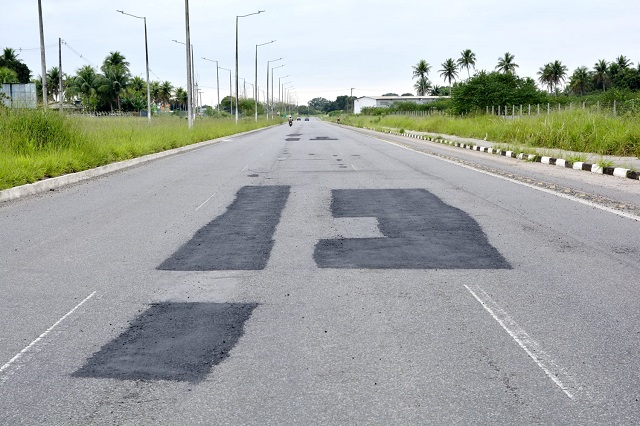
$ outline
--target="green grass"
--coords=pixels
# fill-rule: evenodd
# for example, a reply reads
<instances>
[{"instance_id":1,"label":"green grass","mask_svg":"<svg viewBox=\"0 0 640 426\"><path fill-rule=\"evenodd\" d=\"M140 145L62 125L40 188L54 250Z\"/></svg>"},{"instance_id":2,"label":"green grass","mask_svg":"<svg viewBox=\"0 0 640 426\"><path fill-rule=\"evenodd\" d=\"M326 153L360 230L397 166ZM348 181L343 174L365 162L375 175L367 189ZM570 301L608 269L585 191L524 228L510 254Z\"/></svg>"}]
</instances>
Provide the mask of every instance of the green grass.
<instances>
[{"instance_id":1,"label":"green grass","mask_svg":"<svg viewBox=\"0 0 640 426\"><path fill-rule=\"evenodd\" d=\"M556 112L549 115L527 116L511 120L493 116L467 116L463 117L439 116L416 117L391 115L382 117L358 116L345 116L342 123L362 127L369 127L379 129L392 128L452 135L481 139L488 135L488 141L531 147L548 148L605 155L633 156L640 157L640 120L634 116L621 116L617 117L580 110Z\"/></svg>"},{"instance_id":2,"label":"green grass","mask_svg":"<svg viewBox=\"0 0 640 426\"><path fill-rule=\"evenodd\" d=\"M276 122L262 119L256 124L253 119L241 120L237 126L234 119L217 119L205 118L196 120L193 129L189 130L185 119L176 117L154 117L150 126L146 119L133 117L122 118L108 117L75 117L61 116L57 111L15 110L0 108L0 190L68 173L81 171L118 161L124 160L267 126Z\"/></svg>"}]
</instances>

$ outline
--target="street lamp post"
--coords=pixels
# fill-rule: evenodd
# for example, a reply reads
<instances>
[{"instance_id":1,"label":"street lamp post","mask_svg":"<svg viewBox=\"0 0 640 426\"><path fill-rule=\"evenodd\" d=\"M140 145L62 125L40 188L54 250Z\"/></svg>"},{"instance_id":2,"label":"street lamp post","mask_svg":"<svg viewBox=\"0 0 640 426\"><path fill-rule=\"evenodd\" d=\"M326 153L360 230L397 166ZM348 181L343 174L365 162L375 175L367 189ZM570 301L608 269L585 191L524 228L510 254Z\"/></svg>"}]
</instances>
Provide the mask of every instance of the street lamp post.
<instances>
[{"instance_id":1,"label":"street lamp post","mask_svg":"<svg viewBox=\"0 0 640 426\"><path fill-rule=\"evenodd\" d=\"M275 88L274 83L274 70L280 68L284 67L286 64L282 64L282 65L275 67L274 66L271 70L271 88L272 86L271 94L271 103L270 101L271 109L271 116L272 120L274 118L273 113L274 99L273 101Z\"/></svg>"},{"instance_id":2,"label":"street lamp post","mask_svg":"<svg viewBox=\"0 0 640 426\"><path fill-rule=\"evenodd\" d=\"M282 103L282 99L281 94L282 88L281 79L289 77L289 75L284 76L280 77L279 76L278 82L279 80L279 85L278 102L281 103Z\"/></svg>"},{"instance_id":3,"label":"street lamp post","mask_svg":"<svg viewBox=\"0 0 640 426\"><path fill-rule=\"evenodd\" d=\"M217 107L218 111L218 116L220 113L220 99L219 80L219 65L217 60L212 60L202 57L203 60L205 60L216 63L216 71L217 91L217 95L218 103Z\"/></svg>"},{"instance_id":4,"label":"street lamp post","mask_svg":"<svg viewBox=\"0 0 640 426\"><path fill-rule=\"evenodd\" d=\"M353 100L353 90L356 88L351 88L351 92L350 99L349 99L352 104L352 114L354 114L354 110L355 106Z\"/></svg>"},{"instance_id":5,"label":"street lamp post","mask_svg":"<svg viewBox=\"0 0 640 426\"><path fill-rule=\"evenodd\" d=\"M274 62L282 60L284 58L278 58L278 59L267 61L267 69L266 86L267 90L266 91L266 95L265 99L266 103L266 108L267 120L269 120L269 63Z\"/></svg>"},{"instance_id":6,"label":"street lamp post","mask_svg":"<svg viewBox=\"0 0 640 426\"><path fill-rule=\"evenodd\" d=\"M277 40L273 40L268 42L256 45L255 56L255 78L254 91L255 97L254 95L255 101L255 120L257 123L258 119L258 96L257 89L258 85L257 81L258 79L257 75L258 71L258 47L273 43Z\"/></svg>"},{"instance_id":7,"label":"street lamp post","mask_svg":"<svg viewBox=\"0 0 640 426\"><path fill-rule=\"evenodd\" d=\"M193 100L192 85L192 60L193 56L191 51L190 34L189 8L188 4L188 0L185 0L185 21L186 41L185 45L186 49L187 79L188 109L188 126L190 130L193 126L192 105Z\"/></svg>"},{"instance_id":8,"label":"street lamp post","mask_svg":"<svg viewBox=\"0 0 640 426\"><path fill-rule=\"evenodd\" d=\"M146 69L146 74L147 96L147 110L148 122L151 123L151 102L150 89L149 68L149 60L148 49L147 34L147 30L146 17L142 17L123 12L122 10L116 10L121 14L144 20L145 42Z\"/></svg>"},{"instance_id":9,"label":"street lamp post","mask_svg":"<svg viewBox=\"0 0 640 426\"><path fill-rule=\"evenodd\" d=\"M233 114L233 101L232 82L232 70L227 68L219 67L220 69L229 71L230 75L229 77L230 91L230 113ZM236 105L236 111L237 109L237 103Z\"/></svg>"},{"instance_id":10,"label":"street lamp post","mask_svg":"<svg viewBox=\"0 0 640 426\"><path fill-rule=\"evenodd\" d=\"M292 81L288 81L281 84L280 97L280 101L282 105L283 110L285 110L285 115L286 113L286 106L284 96L285 90L285 86L288 84L292 83ZM284 76L287 77L289 76Z\"/></svg>"},{"instance_id":11,"label":"street lamp post","mask_svg":"<svg viewBox=\"0 0 640 426\"><path fill-rule=\"evenodd\" d=\"M264 10L259 10L259 11L252 13L244 15L240 15L236 16L236 37L235 42L236 40L235 61L235 78L236 100L236 111L235 115L236 125L238 124L238 70L238 24L239 18L241 18L259 14L265 12Z\"/></svg>"},{"instance_id":12,"label":"street lamp post","mask_svg":"<svg viewBox=\"0 0 640 426\"><path fill-rule=\"evenodd\" d=\"M42 11L41 0L38 0L39 25L40 41L41 63L42 75L42 79L43 107L46 110L48 106L47 85L46 76L47 69L46 71L45 46L43 24Z\"/></svg>"},{"instance_id":13,"label":"street lamp post","mask_svg":"<svg viewBox=\"0 0 640 426\"><path fill-rule=\"evenodd\" d=\"M188 76L188 94L191 90L191 96L188 101L189 107L188 109L190 118L192 121L195 114L193 107L195 104L197 107L197 95L194 103L194 93L197 92L197 85L195 82L195 75L194 52L193 45L189 45L190 49L186 49L189 51L188 62ZM174 39L173 42L187 46L185 45L187 44Z\"/></svg>"}]
</instances>

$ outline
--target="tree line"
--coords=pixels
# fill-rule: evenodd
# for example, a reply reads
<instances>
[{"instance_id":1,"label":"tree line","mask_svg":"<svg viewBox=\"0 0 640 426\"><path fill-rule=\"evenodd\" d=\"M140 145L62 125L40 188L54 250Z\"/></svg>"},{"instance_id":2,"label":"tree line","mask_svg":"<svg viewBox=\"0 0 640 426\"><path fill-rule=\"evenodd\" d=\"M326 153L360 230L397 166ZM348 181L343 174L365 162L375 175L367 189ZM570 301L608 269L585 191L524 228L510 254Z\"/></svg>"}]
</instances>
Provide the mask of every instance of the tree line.
<instances>
[{"instance_id":1,"label":"tree line","mask_svg":"<svg viewBox=\"0 0 640 426\"><path fill-rule=\"evenodd\" d=\"M549 93L585 95L599 90L604 91L608 89L628 90L635 91L640 90L640 63L636 69L633 64L625 55L620 55L612 61L601 59L596 62L591 70L583 65L574 70L573 74L569 75L567 67L558 59L541 66L537 74L539 83L547 89ZM467 73L467 80L471 78L470 70L473 69L475 75L476 55L469 49L461 51L459 59L448 58L441 65L439 74L449 85L449 94L453 87L453 83L459 80L459 73L466 69ZM433 86L428 77L432 66L424 60L420 60L416 65L412 66L413 78L418 80L414 83L414 88L419 96L423 96L427 94L434 95L442 93L442 89L437 86ZM498 61L493 72L516 75L516 70L519 66L515 61L515 56L507 51Z\"/></svg>"},{"instance_id":2,"label":"tree line","mask_svg":"<svg viewBox=\"0 0 640 426\"><path fill-rule=\"evenodd\" d=\"M147 92L146 81L138 76L132 76L129 67L129 63L119 51L109 52L98 71L93 66L86 65L76 70L75 75L63 74L63 81L64 100L59 92L59 84L60 72L58 67L52 67L47 72L47 102L51 99L60 102L69 102L79 101L84 109L91 111L134 111L147 110ZM32 78L31 71L18 57L14 49L5 47L0 58L0 83L35 83L39 100L42 101L42 77ZM150 91L152 102L157 105L164 105L169 106L173 109L186 109L188 96L186 90L181 87L175 87L168 81L151 81L150 86Z\"/></svg>"}]
</instances>

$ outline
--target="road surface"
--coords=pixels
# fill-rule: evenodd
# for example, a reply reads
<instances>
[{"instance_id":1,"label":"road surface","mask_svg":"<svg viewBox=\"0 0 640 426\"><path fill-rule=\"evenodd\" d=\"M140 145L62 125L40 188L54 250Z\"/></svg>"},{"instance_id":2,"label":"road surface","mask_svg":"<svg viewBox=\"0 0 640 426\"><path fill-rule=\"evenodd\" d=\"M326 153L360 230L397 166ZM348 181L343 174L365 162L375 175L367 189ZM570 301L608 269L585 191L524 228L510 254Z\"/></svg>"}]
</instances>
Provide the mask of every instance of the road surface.
<instances>
[{"instance_id":1,"label":"road surface","mask_svg":"<svg viewBox=\"0 0 640 426\"><path fill-rule=\"evenodd\" d=\"M527 163L404 138L345 128L315 120L267 129L44 194L0 204L0 424L562 424L638 424L640 420L640 223L637 216L640 194L638 182Z\"/></svg>"}]
</instances>

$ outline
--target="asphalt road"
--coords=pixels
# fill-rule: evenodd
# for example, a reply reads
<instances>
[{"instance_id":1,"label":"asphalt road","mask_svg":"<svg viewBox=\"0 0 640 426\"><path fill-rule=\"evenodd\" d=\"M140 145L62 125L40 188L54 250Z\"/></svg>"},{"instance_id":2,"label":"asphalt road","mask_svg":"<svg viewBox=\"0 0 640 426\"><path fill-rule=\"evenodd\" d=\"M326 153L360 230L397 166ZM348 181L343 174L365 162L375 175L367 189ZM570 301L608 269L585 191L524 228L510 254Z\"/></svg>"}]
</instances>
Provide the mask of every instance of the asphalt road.
<instances>
[{"instance_id":1,"label":"asphalt road","mask_svg":"<svg viewBox=\"0 0 640 426\"><path fill-rule=\"evenodd\" d=\"M275 127L44 194L0 204L0 424L638 424L640 420L640 222L634 219L640 199L638 182L525 163L399 137L379 136L313 120Z\"/></svg>"}]
</instances>

